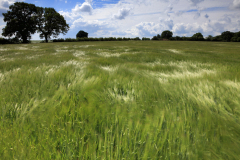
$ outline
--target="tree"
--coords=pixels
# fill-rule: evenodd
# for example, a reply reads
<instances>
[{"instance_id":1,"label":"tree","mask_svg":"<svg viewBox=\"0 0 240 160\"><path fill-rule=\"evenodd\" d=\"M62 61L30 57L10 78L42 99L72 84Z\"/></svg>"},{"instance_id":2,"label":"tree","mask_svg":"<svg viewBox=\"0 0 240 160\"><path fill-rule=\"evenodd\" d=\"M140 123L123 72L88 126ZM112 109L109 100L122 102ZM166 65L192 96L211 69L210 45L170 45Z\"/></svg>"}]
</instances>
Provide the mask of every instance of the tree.
<instances>
[{"instance_id":1,"label":"tree","mask_svg":"<svg viewBox=\"0 0 240 160\"><path fill-rule=\"evenodd\" d=\"M214 36L210 35L205 39L208 41L212 41L213 37Z\"/></svg>"},{"instance_id":2,"label":"tree","mask_svg":"<svg viewBox=\"0 0 240 160\"><path fill-rule=\"evenodd\" d=\"M172 37L173 35L174 34L170 31L168 30L164 31L163 31L161 35L161 38L164 38L168 39Z\"/></svg>"},{"instance_id":3,"label":"tree","mask_svg":"<svg viewBox=\"0 0 240 160\"><path fill-rule=\"evenodd\" d=\"M234 33L229 31L226 31L222 33L221 36L224 41L230 42L232 38L234 35Z\"/></svg>"},{"instance_id":4,"label":"tree","mask_svg":"<svg viewBox=\"0 0 240 160\"><path fill-rule=\"evenodd\" d=\"M69 26L63 16L56 12L54 8L46 8L38 7L38 15L36 18L37 28L37 32L40 33L40 37L41 39L45 38L45 39L46 44L52 35L55 39L60 33L65 34L69 30Z\"/></svg>"},{"instance_id":5,"label":"tree","mask_svg":"<svg viewBox=\"0 0 240 160\"><path fill-rule=\"evenodd\" d=\"M37 8L34 4L30 4L22 2L17 2L15 3L8 8L11 10L6 13L1 14L4 16L4 22L7 22L5 28L3 28L3 30L2 35L6 37L8 36L9 37L15 36L17 38L21 38L24 44L28 42L28 40L26 40L31 38L31 34L34 34L36 30L36 23L33 17L37 14Z\"/></svg>"},{"instance_id":6,"label":"tree","mask_svg":"<svg viewBox=\"0 0 240 160\"><path fill-rule=\"evenodd\" d=\"M156 37L158 36L154 36L151 40L160 40Z\"/></svg>"},{"instance_id":7,"label":"tree","mask_svg":"<svg viewBox=\"0 0 240 160\"><path fill-rule=\"evenodd\" d=\"M162 37L158 34L157 33L157 38L161 39L160 38Z\"/></svg>"},{"instance_id":8,"label":"tree","mask_svg":"<svg viewBox=\"0 0 240 160\"><path fill-rule=\"evenodd\" d=\"M84 38L84 37L88 38L88 33L83 31L84 30L81 30L77 33L76 38Z\"/></svg>"},{"instance_id":9,"label":"tree","mask_svg":"<svg viewBox=\"0 0 240 160\"><path fill-rule=\"evenodd\" d=\"M234 32L234 37L238 38L239 36L240 38L240 31L235 33Z\"/></svg>"},{"instance_id":10,"label":"tree","mask_svg":"<svg viewBox=\"0 0 240 160\"><path fill-rule=\"evenodd\" d=\"M222 41L222 39L221 35L220 35L213 37L212 41Z\"/></svg>"},{"instance_id":11,"label":"tree","mask_svg":"<svg viewBox=\"0 0 240 160\"><path fill-rule=\"evenodd\" d=\"M202 33L199 32L197 33L192 36L192 40L197 40L195 41L204 40Z\"/></svg>"}]
</instances>

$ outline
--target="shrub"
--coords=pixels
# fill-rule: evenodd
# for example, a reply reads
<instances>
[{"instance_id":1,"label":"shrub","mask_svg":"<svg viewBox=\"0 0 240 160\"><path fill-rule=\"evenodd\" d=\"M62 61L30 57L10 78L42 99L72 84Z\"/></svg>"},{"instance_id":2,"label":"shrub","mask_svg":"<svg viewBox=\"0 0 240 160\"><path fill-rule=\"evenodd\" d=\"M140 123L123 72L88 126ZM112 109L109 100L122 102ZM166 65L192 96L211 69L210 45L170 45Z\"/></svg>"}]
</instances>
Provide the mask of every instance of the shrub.
<instances>
[{"instance_id":1,"label":"shrub","mask_svg":"<svg viewBox=\"0 0 240 160\"><path fill-rule=\"evenodd\" d=\"M160 40L156 37L158 36L154 36L151 40Z\"/></svg>"},{"instance_id":2,"label":"shrub","mask_svg":"<svg viewBox=\"0 0 240 160\"><path fill-rule=\"evenodd\" d=\"M221 35L217 36L216 36L212 38L212 41L222 41L222 39Z\"/></svg>"},{"instance_id":3,"label":"shrub","mask_svg":"<svg viewBox=\"0 0 240 160\"><path fill-rule=\"evenodd\" d=\"M84 38L79 38L79 37L75 40L80 41L84 41Z\"/></svg>"},{"instance_id":4,"label":"shrub","mask_svg":"<svg viewBox=\"0 0 240 160\"><path fill-rule=\"evenodd\" d=\"M237 42L237 38L236 37L232 37L231 40L233 42Z\"/></svg>"},{"instance_id":5,"label":"shrub","mask_svg":"<svg viewBox=\"0 0 240 160\"><path fill-rule=\"evenodd\" d=\"M66 37L65 42L76 42L78 40L71 38L67 38Z\"/></svg>"},{"instance_id":6,"label":"shrub","mask_svg":"<svg viewBox=\"0 0 240 160\"><path fill-rule=\"evenodd\" d=\"M10 43L7 39L3 38L0 38L0 44L6 44Z\"/></svg>"},{"instance_id":7,"label":"shrub","mask_svg":"<svg viewBox=\"0 0 240 160\"><path fill-rule=\"evenodd\" d=\"M20 39L16 37L11 39L0 38L0 44L18 44L22 42L19 40ZM31 42L27 40L27 43Z\"/></svg>"},{"instance_id":8,"label":"shrub","mask_svg":"<svg viewBox=\"0 0 240 160\"><path fill-rule=\"evenodd\" d=\"M118 37L117 39L118 41L122 41L123 40L122 37Z\"/></svg>"},{"instance_id":9,"label":"shrub","mask_svg":"<svg viewBox=\"0 0 240 160\"><path fill-rule=\"evenodd\" d=\"M183 39L179 36L175 36L177 37L174 39L178 40L182 40Z\"/></svg>"},{"instance_id":10,"label":"shrub","mask_svg":"<svg viewBox=\"0 0 240 160\"><path fill-rule=\"evenodd\" d=\"M53 42L64 42L64 39L62 38L58 38L60 39L53 39Z\"/></svg>"},{"instance_id":11,"label":"shrub","mask_svg":"<svg viewBox=\"0 0 240 160\"><path fill-rule=\"evenodd\" d=\"M143 37L142 40L150 40L150 38Z\"/></svg>"},{"instance_id":12,"label":"shrub","mask_svg":"<svg viewBox=\"0 0 240 160\"><path fill-rule=\"evenodd\" d=\"M131 40L142 40L138 37L134 38Z\"/></svg>"},{"instance_id":13,"label":"shrub","mask_svg":"<svg viewBox=\"0 0 240 160\"><path fill-rule=\"evenodd\" d=\"M84 38L83 37L84 41L89 41L89 38L85 37Z\"/></svg>"}]
</instances>

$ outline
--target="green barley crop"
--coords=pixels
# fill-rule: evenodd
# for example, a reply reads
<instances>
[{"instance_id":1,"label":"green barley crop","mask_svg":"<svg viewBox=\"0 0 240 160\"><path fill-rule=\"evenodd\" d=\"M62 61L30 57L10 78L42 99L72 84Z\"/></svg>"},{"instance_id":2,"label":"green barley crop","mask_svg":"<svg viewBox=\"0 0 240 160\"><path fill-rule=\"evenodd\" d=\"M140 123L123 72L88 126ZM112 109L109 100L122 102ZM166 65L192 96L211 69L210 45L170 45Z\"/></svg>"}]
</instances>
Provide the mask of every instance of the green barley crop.
<instances>
[{"instance_id":1,"label":"green barley crop","mask_svg":"<svg viewBox=\"0 0 240 160\"><path fill-rule=\"evenodd\" d=\"M12 45L0 45L0 155L1 159L101 159L167 159L171 160L182 159L237 160L240 156L240 62L239 47L238 43L190 42L128 41L130 42L91 42L53 43L45 44L41 43Z\"/></svg>"}]
</instances>

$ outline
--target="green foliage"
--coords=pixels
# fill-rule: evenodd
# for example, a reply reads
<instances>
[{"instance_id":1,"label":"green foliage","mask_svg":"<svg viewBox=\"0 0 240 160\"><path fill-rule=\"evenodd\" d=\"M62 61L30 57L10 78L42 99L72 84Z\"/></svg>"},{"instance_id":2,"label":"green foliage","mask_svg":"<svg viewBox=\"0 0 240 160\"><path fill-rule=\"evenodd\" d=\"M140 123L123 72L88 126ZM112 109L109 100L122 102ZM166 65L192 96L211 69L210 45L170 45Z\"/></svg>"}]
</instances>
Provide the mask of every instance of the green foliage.
<instances>
[{"instance_id":1,"label":"green foliage","mask_svg":"<svg viewBox=\"0 0 240 160\"><path fill-rule=\"evenodd\" d=\"M71 38L67 38L63 41L68 42L76 42L78 40L76 39Z\"/></svg>"},{"instance_id":2,"label":"green foliage","mask_svg":"<svg viewBox=\"0 0 240 160\"><path fill-rule=\"evenodd\" d=\"M206 39L208 41L212 41L213 40L213 36L209 35Z\"/></svg>"},{"instance_id":3,"label":"green foliage","mask_svg":"<svg viewBox=\"0 0 240 160\"><path fill-rule=\"evenodd\" d=\"M235 33L234 32L234 37L240 37L240 31Z\"/></svg>"},{"instance_id":4,"label":"green foliage","mask_svg":"<svg viewBox=\"0 0 240 160\"><path fill-rule=\"evenodd\" d=\"M103 38L103 37L98 38L88 37L90 38L84 37L83 38L79 38L75 39L71 38L66 38L65 40L63 39L54 39L53 42L69 42L84 41L121 41L136 40L140 40L140 38L138 37L134 38L130 39L132 38L127 38L123 37L125 38L117 37L119 38L113 37L107 37Z\"/></svg>"},{"instance_id":5,"label":"green foliage","mask_svg":"<svg viewBox=\"0 0 240 160\"><path fill-rule=\"evenodd\" d=\"M28 39L30 39L32 33L33 35L36 31L40 34L40 38L45 38L45 41L48 42L48 40L52 35L55 39L60 33L66 34L69 29L68 25L62 16L52 8L47 8L37 7L33 4L30 4L22 2L17 2L15 3L8 8L11 10L6 12L8 13L3 13L4 19L4 21L8 23L4 29L3 27L3 31L2 35L6 37L7 36L9 37L14 36L17 38L15 40L21 38L23 43L29 43Z\"/></svg>"},{"instance_id":6,"label":"green foliage","mask_svg":"<svg viewBox=\"0 0 240 160\"><path fill-rule=\"evenodd\" d=\"M195 34L191 37L193 41L203 41L204 40L203 36L200 32Z\"/></svg>"},{"instance_id":7,"label":"green foliage","mask_svg":"<svg viewBox=\"0 0 240 160\"><path fill-rule=\"evenodd\" d=\"M231 40L233 42L237 42L237 38L236 37L232 37Z\"/></svg>"},{"instance_id":8,"label":"green foliage","mask_svg":"<svg viewBox=\"0 0 240 160\"><path fill-rule=\"evenodd\" d=\"M150 40L159 40L157 36L155 36Z\"/></svg>"},{"instance_id":9,"label":"green foliage","mask_svg":"<svg viewBox=\"0 0 240 160\"><path fill-rule=\"evenodd\" d=\"M4 38L0 38L0 44L10 44L10 42L6 39Z\"/></svg>"},{"instance_id":10,"label":"green foliage","mask_svg":"<svg viewBox=\"0 0 240 160\"><path fill-rule=\"evenodd\" d=\"M6 37L8 36L9 37L15 36L17 38L21 38L23 42L24 43L28 43L28 39L32 38L31 37L31 34L35 33L36 29L36 22L34 18L36 16L37 12L37 8L34 4L30 4L22 2L15 2L14 4L10 6L8 11L6 12L8 13L3 13L4 18L4 22L6 22L6 26L3 29L2 35Z\"/></svg>"},{"instance_id":11,"label":"green foliage","mask_svg":"<svg viewBox=\"0 0 240 160\"><path fill-rule=\"evenodd\" d=\"M17 44L21 42L16 36L15 38L10 39L12 38L7 39L3 38L0 38L0 44Z\"/></svg>"},{"instance_id":12,"label":"green foliage","mask_svg":"<svg viewBox=\"0 0 240 160\"><path fill-rule=\"evenodd\" d=\"M230 42L232 38L234 35L234 33L229 31L226 31L222 33L221 36L223 41L225 41Z\"/></svg>"},{"instance_id":13,"label":"green foliage","mask_svg":"<svg viewBox=\"0 0 240 160\"><path fill-rule=\"evenodd\" d=\"M53 42L64 42L64 39L62 38L58 39L53 39Z\"/></svg>"},{"instance_id":14,"label":"green foliage","mask_svg":"<svg viewBox=\"0 0 240 160\"><path fill-rule=\"evenodd\" d=\"M118 37L117 40L118 41L122 41L123 40L122 37Z\"/></svg>"},{"instance_id":15,"label":"green foliage","mask_svg":"<svg viewBox=\"0 0 240 160\"><path fill-rule=\"evenodd\" d=\"M142 37L142 40L150 40L150 38Z\"/></svg>"},{"instance_id":16,"label":"green foliage","mask_svg":"<svg viewBox=\"0 0 240 160\"><path fill-rule=\"evenodd\" d=\"M142 40L138 37L134 37L136 38L132 38L132 40Z\"/></svg>"},{"instance_id":17,"label":"green foliage","mask_svg":"<svg viewBox=\"0 0 240 160\"><path fill-rule=\"evenodd\" d=\"M213 37L212 41L223 41L223 40L221 36L222 35L218 35L218 36Z\"/></svg>"},{"instance_id":18,"label":"green foliage","mask_svg":"<svg viewBox=\"0 0 240 160\"><path fill-rule=\"evenodd\" d=\"M167 30L166 30L162 32L161 37L161 38L165 38L168 39L172 37L173 35L173 33L171 31Z\"/></svg>"},{"instance_id":19,"label":"green foliage","mask_svg":"<svg viewBox=\"0 0 240 160\"><path fill-rule=\"evenodd\" d=\"M86 38L84 37L88 38L88 33L83 31L84 30L81 30L77 33L76 38Z\"/></svg>"},{"instance_id":20,"label":"green foliage","mask_svg":"<svg viewBox=\"0 0 240 160\"><path fill-rule=\"evenodd\" d=\"M38 15L36 18L37 26L37 30L39 34L40 32L40 39L45 38L45 39L46 44L52 35L55 39L60 33L65 34L68 32L69 28L69 26L63 16L56 12L54 8L46 8L38 7Z\"/></svg>"},{"instance_id":21,"label":"green foliage","mask_svg":"<svg viewBox=\"0 0 240 160\"><path fill-rule=\"evenodd\" d=\"M126 41L130 40L130 38L123 37L123 40Z\"/></svg>"},{"instance_id":22,"label":"green foliage","mask_svg":"<svg viewBox=\"0 0 240 160\"><path fill-rule=\"evenodd\" d=\"M176 36L176 40L181 40L183 39L179 36Z\"/></svg>"}]
</instances>

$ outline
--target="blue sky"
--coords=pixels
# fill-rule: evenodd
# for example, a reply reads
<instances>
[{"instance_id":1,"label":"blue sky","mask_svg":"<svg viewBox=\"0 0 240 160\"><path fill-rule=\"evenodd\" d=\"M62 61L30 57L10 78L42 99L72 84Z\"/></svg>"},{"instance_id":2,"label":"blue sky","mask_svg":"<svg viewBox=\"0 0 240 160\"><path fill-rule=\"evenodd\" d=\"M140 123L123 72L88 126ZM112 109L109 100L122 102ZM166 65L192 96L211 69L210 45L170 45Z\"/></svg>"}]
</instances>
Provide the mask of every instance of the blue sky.
<instances>
[{"instance_id":1,"label":"blue sky","mask_svg":"<svg viewBox=\"0 0 240 160\"><path fill-rule=\"evenodd\" d=\"M27 3L31 3L41 7L53 7L58 12L63 15L70 27L70 29L66 35L59 35L59 38L75 38L78 31L83 30L89 33L89 37L147 37L151 38L155 35L160 34L165 30L171 30L175 36L191 36L199 31L205 36L211 35L215 36L220 34L224 31L230 31L235 32L240 31L240 0L20 0ZM6 12L9 6L18 0L0 0L0 14ZM0 35L6 23L3 20L3 16L0 16ZM40 39L38 33L32 35L32 39Z\"/></svg>"}]
</instances>

